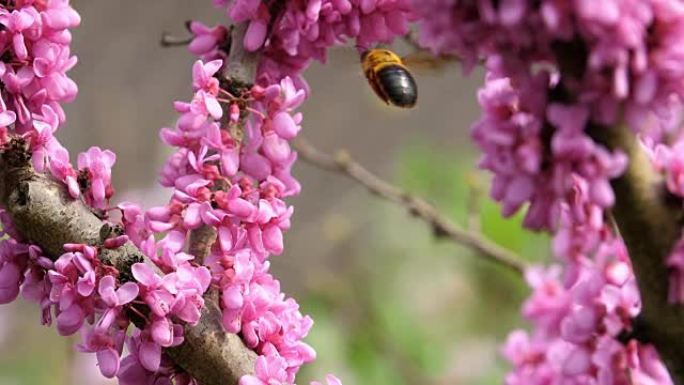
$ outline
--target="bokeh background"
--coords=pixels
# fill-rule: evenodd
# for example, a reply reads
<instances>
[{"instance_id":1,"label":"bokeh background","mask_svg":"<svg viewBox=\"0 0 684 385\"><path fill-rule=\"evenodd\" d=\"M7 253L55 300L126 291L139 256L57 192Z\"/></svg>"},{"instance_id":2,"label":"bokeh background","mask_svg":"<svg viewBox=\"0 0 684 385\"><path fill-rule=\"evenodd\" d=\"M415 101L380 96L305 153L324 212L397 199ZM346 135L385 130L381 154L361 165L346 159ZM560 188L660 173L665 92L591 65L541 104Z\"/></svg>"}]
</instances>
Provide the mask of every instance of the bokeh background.
<instances>
[{"instance_id":1,"label":"bokeh background","mask_svg":"<svg viewBox=\"0 0 684 385\"><path fill-rule=\"evenodd\" d=\"M352 181L299 162L294 172L304 187L301 196L291 200L296 210L292 228L286 236L286 253L273 258L273 274L281 280L284 291L298 300L304 313L312 315L316 323L307 341L318 351L318 360L304 368L297 380L302 385L333 371L348 385L361 384L387 385L500 384L507 368L497 351L510 329L525 326L517 312L527 292L520 278L475 256L465 248L435 240L426 225L395 206L378 200ZM465 78L457 64L437 73L416 73L420 94L418 108L404 111L383 105L372 93L360 71L354 49L334 49L326 66L315 64L306 75L314 94L302 109L305 117L303 136L318 147L330 151L343 148L377 174L438 205L444 214L461 223L477 222L486 235L530 260L544 260L548 251L547 238L521 231L519 216L505 221L487 197L487 177L476 169L477 154L468 135L470 125L478 116L476 92L483 75L476 71ZM169 151L158 141L158 130L176 119L171 102L190 97L190 68L194 60L184 48L162 48L158 42L163 31L184 36L184 22L190 18L212 23L226 20L208 1L166 0L72 0L84 20L81 27L75 30L73 49L80 62L71 74L81 88L77 101L67 107L68 123L58 136L73 155L94 145L114 150L118 156L113 176L118 200L135 200L148 207L165 203L170 193L156 187L157 173ZM40 326L38 308L21 300L0 308L0 385L67 384L106 385L90 356L74 352L73 345L78 340L59 337L54 329ZM404 55L411 50L398 45L397 50Z\"/></svg>"}]
</instances>

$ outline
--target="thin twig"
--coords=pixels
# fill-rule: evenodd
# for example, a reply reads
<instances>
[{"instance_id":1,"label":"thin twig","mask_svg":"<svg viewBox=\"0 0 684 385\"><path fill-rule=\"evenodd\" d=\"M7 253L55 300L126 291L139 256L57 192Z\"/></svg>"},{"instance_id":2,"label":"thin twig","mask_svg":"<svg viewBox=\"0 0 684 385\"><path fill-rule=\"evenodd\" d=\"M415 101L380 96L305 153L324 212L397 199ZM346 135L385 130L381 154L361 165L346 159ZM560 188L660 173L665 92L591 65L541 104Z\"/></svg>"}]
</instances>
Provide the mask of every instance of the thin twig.
<instances>
[{"instance_id":1,"label":"thin twig","mask_svg":"<svg viewBox=\"0 0 684 385\"><path fill-rule=\"evenodd\" d=\"M162 47L172 47L189 45L193 41L193 36L191 26L192 20L185 21L185 26L186 30L191 34L186 37L179 37L171 34L167 32L163 32L161 38L160 43Z\"/></svg>"},{"instance_id":2,"label":"thin twig","mask_svg":"<svg viewBox=\"0 0 684 385\"><path fill-rule=\"evenodd\" d=\"M294 144L300 158L311 164L323 169L341 173L360 183L372 193L386 200L393 202L406 208L408 212L429 224L436 236L450 240L458 244L468 247L487 259L520 274L524 272L526 264L517 254L498 245L478 232L471 231L464 229L439 213L436 208L423 199L412 195L398 187L383 180L369 171L356 161L345 151L339 151L333 156L322 152L303 139L297 139Z\"/></svg>"},{"instance_id":3,"label":"thin twig","mask_svg":"<svg viewBox=\"0 0 684 385\"><path fill-rule=\"evenodd\" d=\"M164 32L161 37L160 43L162 47L167 47L184 46L190 44L193 38L192 36L184 37L180 37L172 35L166 32Z\"/></svg>"}]
</instances>

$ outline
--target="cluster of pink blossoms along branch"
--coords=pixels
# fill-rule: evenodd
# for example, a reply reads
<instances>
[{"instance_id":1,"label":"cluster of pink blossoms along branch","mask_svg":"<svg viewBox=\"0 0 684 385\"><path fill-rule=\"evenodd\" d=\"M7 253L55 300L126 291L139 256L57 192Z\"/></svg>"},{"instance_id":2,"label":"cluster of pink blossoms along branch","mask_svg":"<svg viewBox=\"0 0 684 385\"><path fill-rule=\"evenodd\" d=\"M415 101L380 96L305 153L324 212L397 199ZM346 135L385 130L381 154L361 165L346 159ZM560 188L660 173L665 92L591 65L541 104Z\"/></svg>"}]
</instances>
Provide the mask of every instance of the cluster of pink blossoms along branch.
<instances>
[{"instance_id":1,"label":"cluster of pink blossoms along branch","mask_svg":"<svg viewBox=\"0 0 684 385\"><path fill-rule=\"evenodd\" d=\"M60 103L74 100L78 88L65 74L77 61L69 52L70 30L81 21L67 0L18 0L0 3L1 78L3 85L0 116L0 146L27 146L35 170L65 184L72 198L82 201L126 231L97 245L65 244L63 255L53 261L43 254L38 246L26 244L14 229L8 215L0 211L5 239L0 244L0 302L8 303L20 294L41 304L44 325L52 323L53 314L61 335L83 334L78 350L95 353L102 375L118 378L121 384L191 384L197 382L174 364L162 349L183 344L183 324L195 325L199 320L205 293L211 288L218 290L225 331L240 334L246 345L259 353L254 375L241 378L242 384L293 383L299 366L316 358L313 349L302 341L313 321L300 313L296 302L281 293L278 281L269 274L268 256L283 252L283 231L288 230L293 209L282 200L299 192L300 186L289 172L297 156L287 143L299 133L302 115L293 111L307 98L308 88L301 75L313 59L324 60L326 48L353 38L360 47L385 42L408 32L410 1L310 1L305 5L292 1L216 1L217 7L226 8L232 22L250 22L243 44L250 51L261 50L258 72L252 88L241 88L219 81L229 60L225 51L229 31L223 27L209 28L193 22L194 40L189 49L204 58L193 66L192 79L194 94L192 102L177 102L174 107L181 115L175 127L162 129L161 139L177 149L162 170L160 183L174 191L168 204L145 211L128 201L111 208L111 171L116 155L95 147L78 156L77 169L70 164L68 152L53 136L65 119ZM156 266L134 263L129 278L99 260L101 248L117 248L132 240ZM203 262L185 252L191 232L207 225L217 231L217 241ZM327 377L328 385L340 384L334 376ZM132 317L137 318L136 328L130 328ZM138 305L145 305L149 311L140 311ZM125 343L128 355L122 359Z\"/></svg>"},{"instance_id":2,"label":"cluster of pink blossoms along branch","mask_svg":"<svg viewBox=\"0 0 684 385\"><path fill-rule=\"evenodd\" d=\"M175 266L162 279L144 264L134 264L132 272L137 282L119 282L119 272L98 260L99 248L118 248L128 240L125 234L108 239L101 245L64 244L64 253L53 261L43 254L38 246L22 243L22 236L15 231L8 216L4 212L0 215L4 235L10 236L0 244L0 303L6 303L15 299L21 291L25 297L41 304L43 324L50 324L54 314L60 335L70 335L81 331L84 340L78 346L79 350L96 353L101 373L109 378L119 374L124 384L145 382L144 371L136 371L136 363L160 376L172 376L160 370L161 348L178 344L182 341L182 327L178 322L197 323L203 303L202 296L210 284L211 276L207 268L193 266L177 257ZM80 17L67 0L17 0L0 4L0 37L2 56L0 71L3 89L0 105L0 143L2 147L25 146L31 155L33 167L39 173L47 172L52 178L65 184L72 198L81 199L93 209L106 215L114 191L111 185L111 168L115 161L114 153L94 147L78 155L77 169L70 164L68 151L53 136L65 119L60 103L72 101L77 93L77 86L65 73L76 64L76 58L70 55L71 34L69 30L80 23ZM121 367L120 357L130 321L125 309L133 311L132 303L146 303L151 309L150 314L141 316L145 321L144 327L129 337L129 356ZM152 251L169 249L168 242L152 246ZM190 378L176 375L177 383L190 383Z\"/></svg>"},{"instance_id":3,"label":"cluster of pink blossoms along branch","mask_svg":"<svg viewBox=\"0 0 684 385\"><path fill-rule=\"evenodd\" d=\"M217 6L226 7L231 22L249 22L244 39L231 44L243 44L247 51L261 51L253 88L241 90L218 81L215 75L223 72L222 66L231 60L226 53L228 31L222 26L210 28L198 22L190 24L194 36L189 50L204 59L193 66L194 97L190 103L176 103L176 109L181 115L174 129L162 129L162 139L169 145L178 147L162 171L161 184L175 188L173 198L167 207L150 210L145 217L155 223L154 231L167 231L182 243L189 231L203 225L216 227L219 240L205 261L220 291L224 326L228 331L240 334L247 345L258 353L255 375L242 377L241 384L293 383L299 366L316 358L313 349L302 342L312 324L311 318L300 315L296 302L282 294L278 282L268 272L268 256L283 251L283 231L288 229L292 209L282 199L299 193L300 187L289 171L297 157L288 144L301 129L302 115L294 112L308 96L308 87L301 75L314 58L323 61L328 48L354 37L359 45L368 46L378 41L389 42L396 36L408 33L409 3L405 1L366 1L359 4L347 0L296 2L238 0L229 5L224 1L217 1ZM328 381L331 385L338 381L331 376Z\"/></svg>"},{"instance_id":4,"label":"cluster of pink blossoms along branch","mask_svg":"<svg viewBox=\"0 0 684 385\"><path fill-rule=\"evenodd\" d=\"M615 202L609 181L623 173L628 159L594 141L588 131L616 125L620 119L643 137L653 156L654 166L666 175L670 192L684 197L684 163L679 150L684 144L668 142L680 112L684 51L684 6L673 0L538 1L378 0L304 0L300 1L214 0L233 23L249 23L244 40L231 42L260 53L254 86L241 88L221 78L231 59L227 54L229 29L193 23L190 50L202 58L192 68L193 99L174 104L180 116L175 127L162 129L161 140L177 149L162 170L160 184L174 189L169 203L145 212L131 202L109 207L114 154L94 147L79 156L76 169L70 164L68 153L52 136L65 118L59 103L73 100L77 86L64 74L76 63L69 51L70 29L79 24L79 17L66 0L0 2L1 80L4 87L0 107L0 146L27 145L35 168L66 184L72 196L105 213L120 212L125 234L107 240L103 245L64 245L65 253L53 262L36 246L23 243L6 214L0 216L7 239L0 244L0 302L14 301L19 292L41 304L44 324L56 316L58 332L65 335L82 332L81 350L96 353L102 374L118 377L122 384L195 382L168 359L162 349L183 343L183 324L197 324L207 290L218 290L225 330L236 333L259 354L254 375L241 378L242 385L293 383L299 366L316 358L313 349L302 341L313 322L301 314L295 301L282 295L278 282L269 273L268 256L283 252L283 232L288 229L293 209L283 201L301 190L289 171L297 157L288 144L301 129L302 115L295 112L310 93L302 74L312 60L324 61L327 48L354 39L363 48L406 34L411 21L417 21L421 44L440 54L457 54L468 67L483 59L489 72L479 98L484 114L473 128L473 137L483 151L482 167L494 173L492 196L502 203L505 216L527 207L525 226L554 233L554 251L563 266L526 273L534 292L522 310L535 329L512 333L503 352L514 365L508 384L574 383L627 384L632 382L671 383L654 349L635 340L621 341L640 311L640 300L626 249L603 215ZM99 262L98 247L116 248L131 239L157 267L134 264L131 282L122 282L116 270ZM205 226L215 229L218 239L203 262L185 252L191 232ZM671 302L684 302L684 241L671 253ZM131 315L143 303L149 308L134 331L127 335ZM128 342L128 355L121 360L124 342ZM340 382L329 376L328 384Z\"/></svg>"},{"instance_id":5,"label":"cluster of pink blossoms along branch","mask_svg":"<svg viewBox=\"0 0 684 385\"><path fill-rule=\"evenodd\" d=\"M589 384L672 383L654 348L634 340L619 341L632 330L641 304L626 249L605 218L605 210L613 206L615 198L609 182L623 173L628 159L619 151L611 151L591 138L590 133L621 125L632 129L652 152L655 166L667 175L668 187L675 195L684 196L682 144L668 142L679 122L684 86L681 79L684 74L684 5L678 1L663 0L489 1L427 0L415 9L420 13L420 43L437 53L458 55L469 67L482 59L487 64L486 84L478 94L483 116L473 127L472 136L483 152L480 165L494 174L491 196L502 203L504 216L526 207L525 225L532 230L544 229L553 233L553 249L563 266L526 274L534 292L523 308L523 315L534 324L533 332L513 331L503 351L515 369L506 379L509 385L558 383ZM680 242L670 258L670 302L684 302L684 243Z\"/></svg>"}]
</instances>

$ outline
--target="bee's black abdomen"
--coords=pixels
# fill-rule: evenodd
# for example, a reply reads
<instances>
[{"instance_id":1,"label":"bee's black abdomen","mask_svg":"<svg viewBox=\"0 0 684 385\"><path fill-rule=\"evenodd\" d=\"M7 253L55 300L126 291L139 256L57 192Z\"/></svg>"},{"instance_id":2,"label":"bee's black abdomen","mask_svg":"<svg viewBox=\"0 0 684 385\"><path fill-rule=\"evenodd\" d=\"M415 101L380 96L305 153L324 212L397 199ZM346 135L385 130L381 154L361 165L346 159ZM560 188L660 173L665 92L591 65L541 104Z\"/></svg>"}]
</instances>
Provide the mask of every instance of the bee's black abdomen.
<instances>
[{"instance_id":1,"label":"bee's black abdomen","mask_svg":"<svg viewBox=\"0 0 684 385\"><path fill-rule=\"evenodd\" d=\"M415 105L417 98L417 87L414 79L408 70L402 66L398 65L389 65L377 72L378 81L382 88L389 102L394 105L407 108Z\"/></svg>"}]
</instances>

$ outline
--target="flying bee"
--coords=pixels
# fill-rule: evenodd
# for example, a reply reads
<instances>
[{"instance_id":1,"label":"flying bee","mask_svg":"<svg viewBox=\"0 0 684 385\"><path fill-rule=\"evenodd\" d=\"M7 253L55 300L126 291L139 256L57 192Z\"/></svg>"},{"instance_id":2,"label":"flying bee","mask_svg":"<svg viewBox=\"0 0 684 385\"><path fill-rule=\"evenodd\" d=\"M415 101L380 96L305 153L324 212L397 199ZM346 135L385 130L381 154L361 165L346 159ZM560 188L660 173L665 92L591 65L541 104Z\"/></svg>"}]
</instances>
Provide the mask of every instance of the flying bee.
<instances>
[{"instance_id":1,"label":"flying bee","mask_svg":"<svg viewBox=\"0 0 684 385\"><path fill-rule=\"evenodd\" d=\"M387 49L374 48L369 50L364 51L361 55L361 64L365 75L374 92L386 103L403 108L411 108L415 106L417 98L417 85L412 75L400 57L393 52Z\"/></svg>"}]
</instances>

